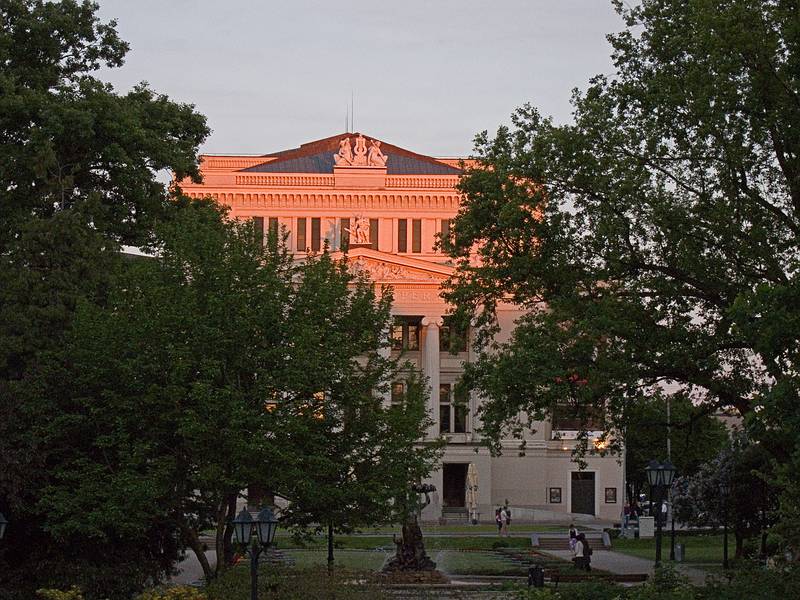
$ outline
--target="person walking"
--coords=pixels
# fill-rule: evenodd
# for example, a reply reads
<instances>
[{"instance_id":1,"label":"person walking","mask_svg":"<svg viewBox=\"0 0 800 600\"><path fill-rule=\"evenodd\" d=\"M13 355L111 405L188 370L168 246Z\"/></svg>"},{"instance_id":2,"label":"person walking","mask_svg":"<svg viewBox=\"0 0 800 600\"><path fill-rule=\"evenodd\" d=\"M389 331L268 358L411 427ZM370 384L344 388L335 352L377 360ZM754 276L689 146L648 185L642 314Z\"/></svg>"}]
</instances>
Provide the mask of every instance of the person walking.
<instances>
[{"instance_id":1,"label":"person walking","mask_svg":"<svg viewBox=\"0 0 800 600\"><path fill-rule=\"evenodd\" d=\"M503 507L500 512L501 524L501 534L500 532L501 537L506 536L504 537L509 537L509 527L508 529L510 517L506 507Z\"/></svg>"},{"instance_id":2,"label":"person walking","mask_svg":"<svg viewBox=\"0 0 800 600\"><path fill-rule=\"evenodd\" d=\"M495 518L498 529L498 534L502 536L502 527L501 508L499 507L496 509Z\"/></svg>"},{"instance_id":3,"label":"person walking","mask_svg":"<svg viewBox=\"0 0 800 600\"><path fill-rule=\"evenodd\" d=\"M579 555L582 559L582 568L587 571L591 571L590 562L591 564L591 556L593 551L584 534L580 532L576 546L580 545L580 551Z\"/></svg>"}]
</instances>

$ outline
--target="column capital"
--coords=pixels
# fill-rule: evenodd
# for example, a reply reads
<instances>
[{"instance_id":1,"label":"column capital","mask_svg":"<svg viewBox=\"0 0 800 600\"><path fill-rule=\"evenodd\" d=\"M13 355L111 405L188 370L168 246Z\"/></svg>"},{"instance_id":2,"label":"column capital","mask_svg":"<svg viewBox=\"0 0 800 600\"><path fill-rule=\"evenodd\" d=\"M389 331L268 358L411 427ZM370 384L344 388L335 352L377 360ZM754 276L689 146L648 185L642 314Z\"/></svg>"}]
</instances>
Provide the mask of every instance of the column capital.
<instances>
[{"instance_id":1,"label":"column capital","mask_svg":"<svg viewBox=\"0 0 800 600\"><path fill-rule=\"evenodd\" d=\"M438 327L442 327L443 323L443 320L441 316L426 316L421 320L421 325L424 327L434 326Z\"/></svg>"}]
</instances>

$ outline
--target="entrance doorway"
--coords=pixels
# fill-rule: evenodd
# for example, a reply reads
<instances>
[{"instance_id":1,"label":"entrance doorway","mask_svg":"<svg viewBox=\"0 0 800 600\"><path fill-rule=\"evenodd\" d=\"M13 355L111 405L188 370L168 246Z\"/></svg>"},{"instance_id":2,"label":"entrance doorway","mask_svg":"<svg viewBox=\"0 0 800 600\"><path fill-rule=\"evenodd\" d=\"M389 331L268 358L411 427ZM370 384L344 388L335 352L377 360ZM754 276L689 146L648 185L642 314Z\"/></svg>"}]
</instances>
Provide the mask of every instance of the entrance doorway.
<instances>
[{"instance_id":1,"label":"entrance doorway","mask_svg":"<svg viewBox=\"0 0 800 600\"><path fill-rule=\"evenodd\" d=\"M595 515L595 473L591 472L573 472L571 475L571 512L584 514Z\"/></svg>"},{"instance_id":2,"label":"entrance doorway","mask_svg":"<svg viewBox=\"0 0 800 600\"><path fill-rule=\"evenodd\" d=\"M465 495L467 479L467 474L468 464L449 463L443 465L443 491L442 495L444 507L452 507L465 508Z\"/></svg>"}]
</instances>

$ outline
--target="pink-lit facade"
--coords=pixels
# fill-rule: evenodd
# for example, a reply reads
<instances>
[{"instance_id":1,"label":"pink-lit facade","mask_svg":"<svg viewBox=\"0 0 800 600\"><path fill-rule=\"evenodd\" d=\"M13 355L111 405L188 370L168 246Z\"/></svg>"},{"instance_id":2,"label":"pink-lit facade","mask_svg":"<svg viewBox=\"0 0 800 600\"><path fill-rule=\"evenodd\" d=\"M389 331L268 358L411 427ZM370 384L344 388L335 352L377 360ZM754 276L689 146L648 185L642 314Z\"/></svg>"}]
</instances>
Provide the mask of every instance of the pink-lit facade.
<instances>
[{"instance_id":1,"label":"pink-lit facade","mask_svg":"<svg viewBox=\"0 0 800 600\"><path fill-rule=\"evenodd\" d=\"M477 499L481 520L494 520L494 508L508 500L515 519L545 518L564 512L592 514L608 520L618 520L623 501L623 477L621 463L615 458L588 457L588 467L582 474L570 457L572 431L554 432L549 422L542 422L528 438L522 451L519 440L505 441L503 456L491 457L478 441L476 412L481 399L472 395L463 409L453 396L464 363L474 358L470 344L456 355L446 349L448 307L440 296L441 283L454 272L447 257L436 249L437 234L447 230L459 207L460 196L455 187L461 174L459 159L429 157L357 133L344 133L280 152L258 156L206 155L202 161L203 184L181 183L182 191L193 198L209 196L229 207L232 218L255 218L265 232L271 227L287 231L289 247L298 259L327 247L336 253L347 247L346 256L355 269L366 271L375 283L394 287L395 351L413 362L430 382L429 409L435 422L426 437L447 436L448 442L441 466L430 479L438 489L423 516L428 520L466 515L468 465L477 473ZM510 305L500 310L501 338L509 335L520 312Z\"/></svg>"}]
</instances>

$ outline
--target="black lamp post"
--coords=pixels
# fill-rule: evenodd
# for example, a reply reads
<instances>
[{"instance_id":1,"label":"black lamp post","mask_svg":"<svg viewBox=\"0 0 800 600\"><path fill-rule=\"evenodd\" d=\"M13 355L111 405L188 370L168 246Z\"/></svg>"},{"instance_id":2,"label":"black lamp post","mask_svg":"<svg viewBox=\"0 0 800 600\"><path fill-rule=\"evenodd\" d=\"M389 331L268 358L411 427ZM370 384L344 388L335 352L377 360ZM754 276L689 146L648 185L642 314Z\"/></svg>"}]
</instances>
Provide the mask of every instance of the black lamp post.
<instances>
[{"instance_id":1,"label":"black lamp post","mask_svg":"<svg viewBox=\"0 0 800 600\"><path fill-rule=\"evenodd\" d=\"M242 548L243 552L250 554L251 562L251 600L258 600L257 586L258 570L258 559L262 552L272 545L277 528L278 522L270 508L263 508L254 520L246 509L242 510L233 521L234 533L237 542Z\"/></svg>"},{"instance_id":2,"label":"black lamp post","mask_svg":"<svg viewBox=\"0 0 800 600\"><path fill-rule=\"evenodd\" d=\"M8 522L6 518L3 514L4 513L0 513L0 540L4 537Z\"/></svg>"},{"instance_id":3,"label":"black lamp post","mask_svg":"<svg viewBox=\"0 0 800 600\"><path fill-rule=\"evenodd\" d=\"M654 512L656 523L656 549L655 568L661 567L661 554L662 518L661 511L664 493L672 484L676 470L670 461L660 463L652 459L646 468L647 479L651 489L655 488L656 492L656 508ZM651 491L651 507L653 504L653 495Z\"/></svg>"},{"instance_id":4,"label":"black lamp post","mask_svg":"<svg viewBox=\"0 0 800 600\"><path fill-rule=\"evenodd\" d=\"M719 488L723 503L723 569L729 569L728 552L728 498L730 491L730 485L728 479L723 479L720 484Z\"/></svg>"}]
</instances>

